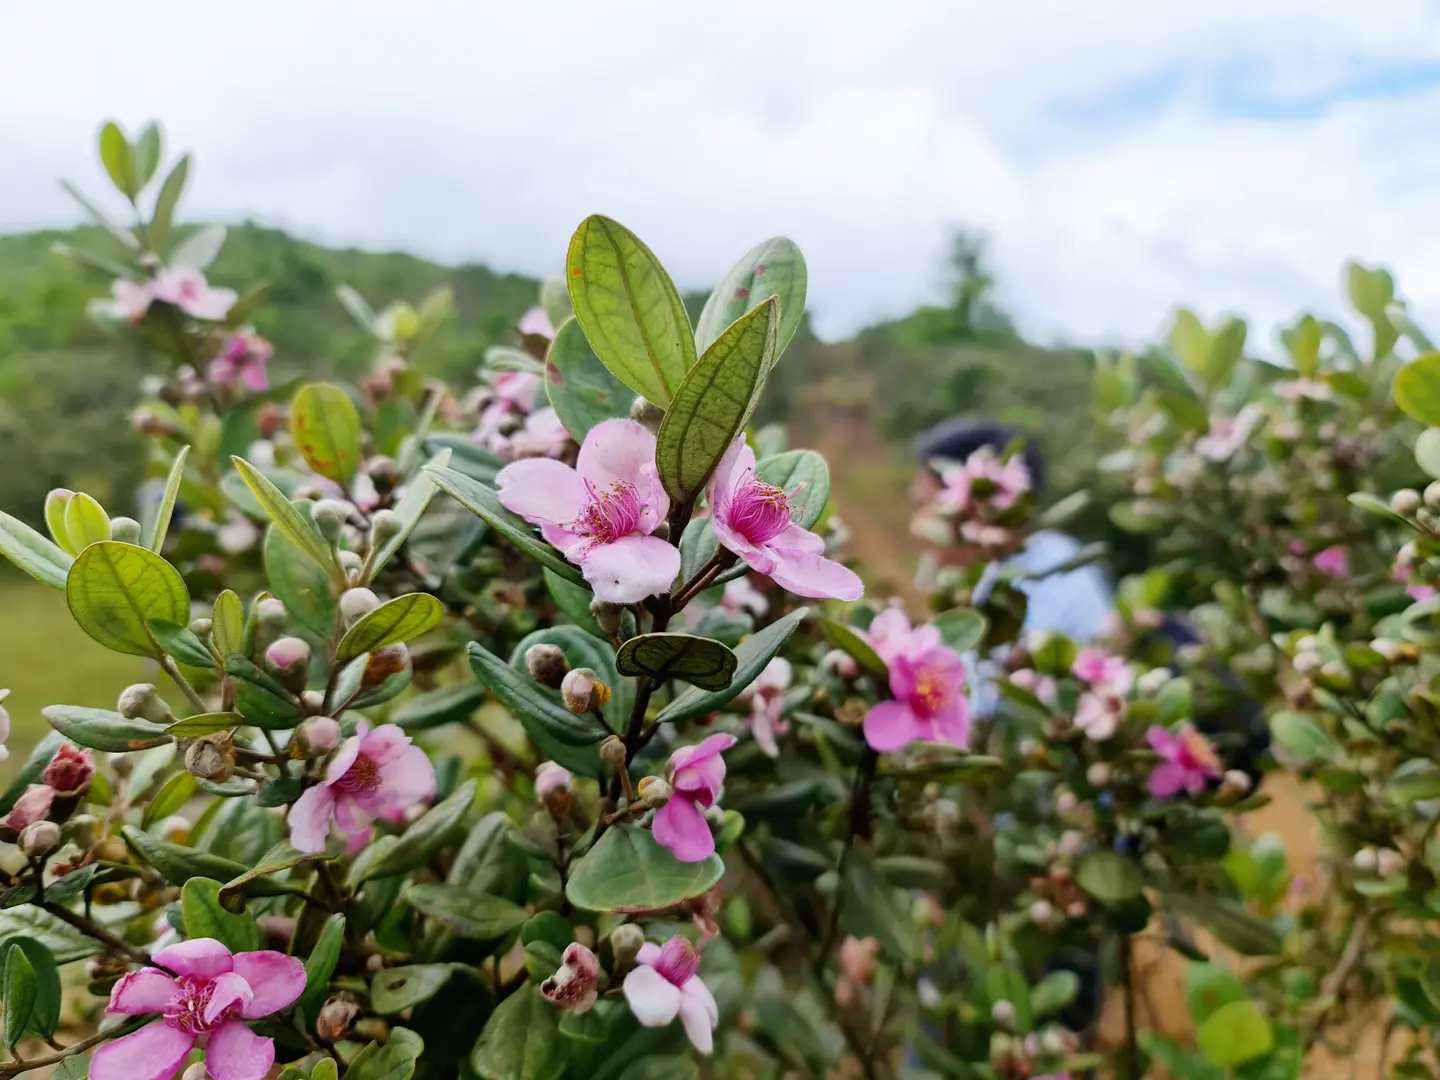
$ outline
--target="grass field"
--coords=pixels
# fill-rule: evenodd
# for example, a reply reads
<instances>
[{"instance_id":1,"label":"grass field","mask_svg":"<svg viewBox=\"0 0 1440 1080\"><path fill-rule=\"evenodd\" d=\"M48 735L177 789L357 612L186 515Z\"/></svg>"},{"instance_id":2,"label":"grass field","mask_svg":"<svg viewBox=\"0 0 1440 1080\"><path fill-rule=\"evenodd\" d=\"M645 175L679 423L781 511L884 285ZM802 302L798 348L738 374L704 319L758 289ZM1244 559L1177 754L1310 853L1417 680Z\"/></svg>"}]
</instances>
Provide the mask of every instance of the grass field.
<instances>
[{"instance_id":1,"label":"grass field","mask_svg":"<svg viewBox=\"0 0 1440 1080\"><path fill-rule=\"evenodd\" d=\"M0 764L0 778L8 777L48 728L39 710L45 706L59 703L113 708L119 691L132 682L153 681L159 672L145 660L109 651L88 637L72 620L63 593L17 575L0 572L0 687L12 690L4 705L11 715L10 760Z\"/></svg>"}]
</instances>

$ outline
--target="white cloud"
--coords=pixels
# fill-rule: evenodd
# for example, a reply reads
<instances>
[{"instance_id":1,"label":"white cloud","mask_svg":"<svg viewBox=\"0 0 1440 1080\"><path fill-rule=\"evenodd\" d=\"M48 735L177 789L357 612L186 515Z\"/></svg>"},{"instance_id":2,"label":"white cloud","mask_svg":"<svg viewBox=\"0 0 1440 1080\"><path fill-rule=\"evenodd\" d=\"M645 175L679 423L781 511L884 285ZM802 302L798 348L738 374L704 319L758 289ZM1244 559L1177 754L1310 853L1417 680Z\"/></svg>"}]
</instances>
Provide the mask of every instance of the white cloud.
<instances>
[{"instance_id":1,"label":"white cloud","mask_svg":"<svg viewBox=\"0 0 1440 1080\"><path fill-rule=\"evenodd\" d=\"M687 286L712 280L757 239L783 231L806 249L819 329L835 335L933 296L948 225L967 222L989 229L1005 302L1036 335L1133 340L1151 337L1174 303L1251 315L1262 334L1306 304L1336 308L1339 262L1350 253L1389 262L1422 312L1440 308L1440 214L1428 196L1440 130L1440 91L1429 89L1314 109L1307 118L1226 117L1216 102L1301 103L1340 96L1353 79L1399 78L1440 58L1440 18L1421 0L1358 6L1346 0L1232 0L1162 5L1144 0L1027 0L1027 4L913 0L884 9L867 0L704 4L569 0L505 5L428 1L252 0L245 4L0 2L0 228L21 228L72 220L53 178L65 174L101 189L89 144L100 117L163 118L174 141L198 153L191 213L231 219L249 214L327 241L404 248L448 260L479 259L502 269L553 272L575 222L596 209L617 216L646 238Z\"/></svg>"}]
</instances>

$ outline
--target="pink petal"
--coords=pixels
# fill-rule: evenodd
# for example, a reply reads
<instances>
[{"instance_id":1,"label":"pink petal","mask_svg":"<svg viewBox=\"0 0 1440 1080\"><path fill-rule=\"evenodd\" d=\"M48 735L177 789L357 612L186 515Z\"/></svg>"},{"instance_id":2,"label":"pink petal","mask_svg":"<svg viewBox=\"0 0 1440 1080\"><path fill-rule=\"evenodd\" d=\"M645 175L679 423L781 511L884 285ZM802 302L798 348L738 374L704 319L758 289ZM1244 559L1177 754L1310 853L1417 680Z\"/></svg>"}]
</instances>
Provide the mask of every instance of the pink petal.
<instances>
[{"instance_id":1,"label":"pink petal","mask_svg":"<svg viewBox=\"0 0 1440 1080\"><path fill-rule=\"evenodd\" d=\"M1159 764L1153 769L1148 778L1148 788L1151 794L1158 798L1170 798L1176 795L1186 783L1185 771L1175 763L1167 761Z\"/></svg>"},{"instance_id":2,"label":"pink petal","mask_svg":"<svg viewBox=\"0 0 1440 1080\"><path fill-rule=\"evenodd\" d=\"M362 728L357 728L358 733L345 741L328 764L323 782L325 786L333 785L349 772L360 754L363 740L368 730L368 723Z\"/></svg>"},{"instance_id":3,"label":"pink petal","mask_svg":"<svg viewBox=\"0 0 1440 1080\"><path fill-rule=\"evenodd\" d=\"M239 375L242 382L247 388L254 392L262 392L268 389L269 382L265 362L256 360L242 364L239 369Z\"/></svg>"},{"instance_id":4,"label":"pink petal","mask_svg":"<svg viewBox=\"0 0 1440 1080\"><path fill-rule=\"evenodd\" d=\"M342 833L352 840L368 832L371 819L378 815L383 806L378 798L372 795L362 799L346 792L338 797L335 804L335 823Z\"/></svg>"},{"instance_id":5,"label":"pink petal","mask_svg":"<svg viewBox=\"0 0 1440 1080\"><path fill-rule=\"evenodd\" d=\"M866 715L863 726L864 735L871 748L881 752L898 750L921 736L918 718L904 702L892 700L878 703Z\"/></svg>"},{"instance_id":6,"label":"pink petal","mask_svg":"<svg viewBox=\"0 0 1440 1080\"><path fill-rule=\"evenodd\" d=\"M544 309L537 306L526 311L517 325L517 330L524 335L538 335L554 339L555 331Z\"/></svg>"},{"instance_id":7,"label":"pink petal","mask_svg":"<svg viewBox=\"0 0 1440 1080\"><path fill-rule=\"evenodd\" d=\"M642 493L652 485L655 475L656 436L642 425L629 419L612 419L596 425L587 435L578 456L576 469L580 477L601 490L617 481L633 484ZM660 513L662 518L668 511L668 500Z\"/></svg>"},{"instance_id":8,"label":"pink petal","mask_svg":"<svg viewBox=\"0 0 1440 1080\"><path fill-rule=\"evenodd\" d=\"M234 971L247 982L254 995L241 1014L245 1019L258 1019L278 1011L293 1003L304 991L306 980L304 965L300 960L272 950L237 953L234 957Z\"/></svg>"},{"instance_id":9,"label":"pink petal","mask_svg":"<svg viewBox=\"0 0 1440 1080\"><path fill-rule=\"evenodd\" d=\"M230 950L217 940L209 938L199 938L173 944L157 952L153 958L155 963L174 971L177 975L212 980L233 970L233 958Z\"/></svg>"},{"instance_id":10,"label":"pink petal","mask_svg":"<svg viewBox=\"0 0 1440 1080\"><path fill-rule=\"evenodd\" d=\"M579 517L587 497L585 485L575 469L549 458L527 458L505 466L497 476L498 499L505 507L533 524L565 525Z\"/></svg>"},{"instance_id":11,"label":"pink petal","mask_svg":"<svg viewBox=\"0 0 1440 1080\"><path fill-rule=\"evenodd\" d=\"M242 1010L252 1001L254 994L249 984L243 977L232 970L214 979L212 994L204 1009L204 1018L207 1023L215 1023L233 1006L239 1005Z\"/></svg>"},{"instance_id":12,"label":"pink petal","mask_svg":"<svg viewBox=\"0 0 1440 1080\"><path fill-rule=\"evenodd\" d=\"M904 611L897 607L889 607L874 617L868 631L863 632L863 636L880 657L888 662L892 656L899 652L911 635L911 625Z\"/></svg>"},{"instance_id":13,"label":"pink petal","mask_svg":"<svg viewBox=\"0 0 1440 1080\"><path fill-rule=\"evenodd\" d=\"M206 1067L213 1080L262 1080L274 1064L275 1052L273 1040L256 1035L240 1020L229 1020L212 1034L205 1052Z\"/></svg>"},{"instance_id":14,"label":"pink petal","mask_svg":"<svg viewBox=\"0 0 1440 1080\"><path fill-rule=\"evenodd\" d=\"M743 434L734 440L719 463L707 487L707 497L712 507L716 509L728 505L737 486L746 480L747 473L753 475L756 467L756 458Z\"/></svg>"},{"instance_id":15,"label":"pink petal","mask_svg":"<svg viewBox=\"0 0 1440 1080\"><path fill-rule=\"evenodd\" d=\"M662 948L658 943L647 941L642 944L637 956L638 963L653 966L657 963L662 953Z\"/></svg>"},{"instance_id":16,"label":"pink petal","mask_svg":"<svg viewBox=\"0 0 1440 1080\"><path fill-rule=\"evenodd\" d=\"M761 574L770 575L775 567L775 561L769 549L755 545L740 533L730 528L725 518L727 511L721 509L711 520L711 527L721 545L739 557L750 567Z\"/></svg>"},{"instance_id":17,"label":"pink petal","mask_svg":"<svg viewBox=\"0 0 1440 1080\"><path fill-rule=\"evenodd\" d=\"M678 771L705 760L719 755L733 747L737 741L734 736L723 733L717 733L706 738L697 744L679 748L672 753L670 760L671 765Z\"/></svg>"},{"instance_id":18,"label":"pink petal","mask_svg":"<svg viewBox=\"0 0 1440 1080\"><path fill-rule=\"evenodd\" d=\"M970 731L970 720L966 698L962 694L954 699L932 719L932 725L935 741L962 748L967 747Z\"/></svg>"},{"instance_id":19,"label":"pink petal","mask_svg":"<svg viewBox=\"0 0 1440 1080\"><path fill-rule=\"evenodd\" d=\"M839 563L819 555L802 552L796 549L783 549L770 545L767 549L775 561L775 567L769 576L779 585L800 596L819 599L834 599L848 602L858 600L864 593L863 581L853 571Z\"/></svg>"},{"instance_id":20,"label":"pink petal","mask_svg":"<svg viewBox=\"0 0 1440 1080\"><path fill-rule=\"evenodd\" d=\"M90 1064L89 1075L94 1080L169 1080L183 1065L194 1044L195 1037L163 1021L156 1021L131 1034L103 1044L95 1050Z\"/></svg>"},{"instance_id":21,"label":"pink petal","mask_svg":"<svg viewBox=\"0 0 1440 1080\"><path fill-rule=\"evenodd\" d=\"M432 800L435 794L436 784L434 768L423 748L412 745L405 748L399 756L385 767L381 775L380 797L391 806L407 807Z\"/></svg>"},{"instance_id":22,"label":"pink petal","mask_svg":"<svg viewBox=\"0 0 1440 1080\"><path fill-rule=\"evenodd\" d=\"M177 991L177 984L172 977L157 968L148 967L125 974L112 989L107 1011L120 1014L135 1015L161 1013Z\"/></svg>"},{"instance_id":23,"label":"pink petal","mask_svg":"<svg viewBox=\"0 0 1440 1080\"><path fill-rule=\"evenodd\" d=\"M641 1024L648 1027L662 1027L673 1021L679 1011L681 1003L681 991L652 967L643 964L633 969L625 978L623 991L632 1012Z\"/></svg>"},{"instance_id":24,"label":"pink petal","mask_svg":"<svg viewBox=\"0 0 1440 1080\"><path fill-rule=\"evenodd\" d=\"M676 935L667 940L662 948L660 957L652 966L669 981L678 987L682 987L695 975L699 965L699 956L693 945L684 936Z\"/></svg>"},{"instance_id":25,"label":"pink petal","mask_svg":"<svg viewBox=\"0 0 1440 1080\"><path fill-rule=\"evenodd\" d=\"M766 756L776 758L780 755L776 738L777 720L772 714L772 710L766 705L761 705L751 714L750 725L755 742Z\"/></svg>"},{"instance_id":26,"label":"pink petal","mask_svg":"<svg viewBox=\"0 0 1440 1080\"><path fill-rule=\"evenodd\" d=\"M1180 750L1180 745L1171 732L1165 728L1157 725L1149 728L1147 732L1147 740L1152 749L1163 756L1168 758L1177 755Z\"/></svg>"},{"instance_id":27,"label":"pink petal","mask_svg":"<svg viewBox=\"0 0 1440 1080\"><path fill-rule=\"evenodd\" d=\"M668 592L680 571L681 559L678 549L657 537L632 535L591 548L580 565L585 578L592 586L595 596L602 601L623 604L636 603L652 595Z\"/></svg>"},{"instance_id":28,"label":"pink petal","mask_svg":"<svg viewBox=\"0 0 1440 1080\"><path fill-rule=\"evenodd\" d=\"M682 988L678 1012L687 1036L697 1051L703 1054L710 1054L713 1049L713 1031L718 1023L718 1010L712 996L699 977L692 977Z\"/></svg>"},{"instance_id":29,"label":"pink petal","mask_svg":"<svg viewBox=\"0 0 1440 1080\"><path fill-rule=\"evenodd\" d=\"M770 548L795 550L806 554L823 555L825 550L824 540L817 534L793 523L770 542Z\"/></svg>"},{"instance_id":30,"label":"pink petal","mask_svg":"<svg viewBox=\"0 0 1440 1080\"><path fill-rule=\"evenodd\" d=\"M222 321L239 298L234 290L226 288L213 288L206 286L195 296L182 298L179 306L194 318L209 321Z\"/></svg>"},{"instance_id":31,"label":"pink petal","mask_svg":"<svg viewBox=\"0 0 1440 1080\"><path fill-rule=\"evenodd\" d=\"M306 790L290 808L288 816L291 843L299 852L318 853L325 851L336 796L330 787L317 786Z\"/></svg>"},{"instance_id":32,"label":"pink petal","mask_svg":"<svg viewBox=\"0 0 1440 1080\"><path fill-rule=\"evenodd\" d=\"M700 758L681 768L674 769L673 788L675 792L687 795L705 807L712 805L723 784L726 772L725 761L716 754Z\"/></svg>"},{"instance_id":33,"label":"pink petal","mask_svg":"<svg viewBox=\"0 0 1440 1080\"><path fill-rule=\"evenodd\" d=\"M677 860L684 862L699 862L708 858L715 850L714 838L701 810L691 798L676 792L668 802L656 812L652 827L655 840L672 851Z\"/></svg>"}]
</instances>

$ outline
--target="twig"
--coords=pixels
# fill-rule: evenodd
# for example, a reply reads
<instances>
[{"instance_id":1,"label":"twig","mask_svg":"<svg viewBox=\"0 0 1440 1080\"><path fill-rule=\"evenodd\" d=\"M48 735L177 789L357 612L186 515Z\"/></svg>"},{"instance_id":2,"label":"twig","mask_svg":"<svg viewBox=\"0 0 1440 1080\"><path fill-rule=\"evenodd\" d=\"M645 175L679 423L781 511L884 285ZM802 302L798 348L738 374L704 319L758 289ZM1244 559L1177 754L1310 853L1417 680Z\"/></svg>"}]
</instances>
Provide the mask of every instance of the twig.
<instances>
[{"instance_id":1,"label":"twig","mask_svg":"<svg viewBox=\"0 0 1440 1080\"><path fill-rule=\"evenodd\" d=\"M85 1039L73 1044L57 1053L38 1058L32 1058L0 1064L0 1080L7 1080L25 1071L60 1064L68 1058L79 1054L104 1041L131 1033L149 1021L149 1017L138 1017L111 1029L100 1031Z\"/></svg>"},{"instance_id":2,"label":"twig","mask_svg":"<svg viewBox=\"0 0 1440 1080\"><path fill-rule=\"evenodd\" d=\"M1361 914L1352 929L1350 935L1334 969L1323 978L1320 988L1320 997L1333 999L1314 1019L1305 1039L1302 1056L1310 1051L1322 1036L1339 992L1362 957L1372 918L1371 912L1367 910Z\"/></svg>"},{"instance_id":3,"label":"twig","mask_svg":"<svg viewBox=\"0 0 1440 1080\"><path fill-rule=\"evenodd\" d=\"M680 589L671 599L671 607L678 611L688 604L696 595L708 588L713 581L733 560L733 556L725 549L721 549L686 583Z\"/></svg>"},{"instance_id":4,"label":"twig","mask_svg":"<svg viewBox=\"0 0 1440 1080\"><path fill-rule=\"evenodd\" d=\"M173 659L168 656L163 656L160 661L161 666L175 683L198 714L208 712L208 707L198 693L185 677Z\"/></svg>"},{"instance_id":5,"label":"twig","mask_svg":"<svg viewBox=\"0 0 1440 1080\"><path fill-rule=\"evenodd\" d=\"M83 916L71 911L61 905L47 901L42 906L44 910L79 931L106 945L110 949L139 964L158 967L164 970L163 965L156 964L150 955L130 944Z\"/></svg>"}]
</instances>

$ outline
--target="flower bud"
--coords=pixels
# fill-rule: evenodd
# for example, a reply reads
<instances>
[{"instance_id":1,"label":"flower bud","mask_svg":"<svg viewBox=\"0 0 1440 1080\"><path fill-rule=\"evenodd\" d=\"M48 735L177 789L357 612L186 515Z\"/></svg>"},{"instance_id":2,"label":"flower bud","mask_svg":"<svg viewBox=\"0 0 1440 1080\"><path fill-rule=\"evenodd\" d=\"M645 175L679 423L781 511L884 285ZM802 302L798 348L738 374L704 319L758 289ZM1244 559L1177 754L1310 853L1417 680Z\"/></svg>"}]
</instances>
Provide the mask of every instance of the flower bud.
<instances>
[{"instance_id":1,"label":"flower bud","mask_svg":"<svg viewBox=\"0 0 1440 1080\"><path fill-rule=\"evenodd\" d=\"M624 923L615 927L610 934L610 942L617 969L625 969L633 964L645 942L644 930L636 923Z\"/></svg>"},{"instance_id":2,"label":"flower bud","mask_svg":"<svg viewBox=\"0 0 1440 1080\"><path fill-rule=\"evenodd\" d=\"M1392 512L1403 517L1411 517L1420 507L1422 502L1420 493L1410 488L1397 490L1391 497L1389 505Z\"/></svg>"},{"instance_id":3,"label":"flower bud","mask_svg":"<svg viewBox=\"0 0 1440 1080\"><path fill-rule=\"evenodd\" d=\"M1425 504L1433 509L1440 508L1440 480L1436 480L1431 482L1426 488L1423 496Z\"/></svg>"},{"instance_id":4,"label":"flower bud","mask_svg":"<svg viewBox=\"0 0 1440 1080\"><path fill-rule=\"evenodd\" d=\"M341 596L339 606L341 614L347 627L353 624L365 615L381 606L381 602L376 594L367 587L350 588Z\"/></svg>"},{"instance_id":5,"label":"flower bud","mask_svg":"<svg viewBox=\"0 0 1440 1080\"><path fill-rule=\"evenodd\" d=\"M1352 858L1352 863L1357 870L1363 873L1374 873L1378 866L1378 852L1372 847L1367 846L1357 851Z\"/></svg>"},{"instance_id":6,"label":"flower bud","mask_svg":"<svg viewBox=\"0 0 1440 1080\"><path fill-rule=\"evenodd\" d=\"M112 540L134 545L139 545L141 541L141 524L133 518L124 516L111 518L110 524Z\"/></svg>"},{"instance_id":7,"label":"flower bud","mask_svg":"<svg viewBox=\"0 0 1440 1080\"><path fill-rule=\"evenodd\" d=\"M1377 871L1381 877L1393 877L1404 873L1407 868L1407 862L1403 855L1393 849L1385 848L1377 851Z\"/></svg>"},{"instance_id":8,"label":"flower bud","mask_svg":"<svg viewBox=\"0 0 1440 1080\"><path fill-rule=\"evenodd\" d=\"M361 684L363 689L378 686L391 677L405 671L410 665L410 655L407 646L403 644L394 644L371 651L365 666Z\"/></svg>"},{"instance_id":9,"label":"flower bud","mask_svg":"<svg viewBox=\"0 0 1440 1080\"><path fill-rule=\"evenodd\" d=\"M1303 675L1311 674L1321 668L1324 661L1318 652L1310 650L1296 651L1291 663L1296 671Z\"/></svg>"},{"instance_id":10,"label":"flower bud","mask_svg":"<svg viewBox=\"0 0 1440 1080\"><path fill-rule=\"evenodd\" d=\"M1252 781L1248 774L1238 769L1226 770L1223 776L1219 791L1219 796L1238 799L1248 794L1252 786Z\"/></svg>"},{"instance_id":11,"label":"flower bud","mask_svg":"<svg viewBox=\"0 0 1440 1080\"><path fill-rule=\"evenodd\" d=\"M1093 787L1102 788L1109 784L1112 772L1110 765L1104 762L1095 762L1088 767L1086 775L1087 782Z\"/></svg>"},{"instance_id":12,"label":"flower bud","mask_svg":"<svg viewBox=\"0 0 1440 1080\"><path fill-rule=\"evenodd\" d=\"M628 759L625 744L618 736L609 735L601 743L599 749L599 756L603 762L618 770L625 766Z\"/></svg>"},{"instance_id":13,"label":"flower bud","mask_svg":"<svg viewBox=\"0 0 1440 1080\"><path fill-rule=\"evenodd\" d=\"M49 854L60 844L60 827L56 823L46 820L33 822L21 831L17 843L21 853L30 858L34 858Z\"/></svg>"},{"instance_id":14,"label":"flower bud","mask_svg":"<svg viewBox=\"0 0 1440 1080\"><path fill-rule=\"evenodd\" d=\"M379 494L385 495L392 491L398 484L401 478L397 464L392 458L382 455L378 455L371 458L366 462L365 470Z\"/></svg>"},{"instance_id":15,"label":"flower bud","mask_svg":"<svg viewBox=\"0 0 1440 1080\"><path fill-rule=\"evenodd\" d=\"M594 1006L598 998L599 961L589 948L577 942L568 946L562 955L562 964L559 970L541 984L541 992L546 999L562 1010L579 1014L587 1012Z\"/></svg>"},{"instance_id":16,"label":"flower bud","mask_svg":"<svg viewBox=\"0 0 1440 1080\"><path fill-rule=\"evenodd\" d=\"M349 506L340 500L329 498L322 498L312 506L312 519L318 532L329 544L338 545L342 540L344 527L349 518L350 510Z\"/></svg>"},{"instance_id":17,"label":"flower bud","mask_svg":"<svg viewBox=\"0 0 1440 1080\"><path fill-rule=\"evenodd\" d=\"M552 761L545 761L537 767L535 775L535 785L537 798L551 815L558 820L563 817L570 807L573 791L573 778L569 771Z\"/></svg>"},{"instance_id":18,"label":"flower bud","mask_svg":"<svg viewBox=\"0 0 1440 1080\"><path fill-rule=\"evenodd\" d=\"M198 778L220 783L228 781L234 773L235 762L231 737L225 731L198 738L188 748L185 759L187 770Z\"/></svg>"},{"instance_id":19,"label":"flower bud","mask_svg":"<svg viewBox=\"0 0 1440 1080\"><path fill-rule=\"evenodd\" d=\"M1169 683L1173 677L1173 673L1167 668L1154 668L1140 675L1136 681L1136 687L1143 696L1153 696L1159 693L1161 689Z\"/></svg>"},{"instance_id":20,"label":"flower bud","mask_svg":"<svg viewBox=\"0 0 1440 1080\"><path fill-rule=\"evenodd\" d=\"M1058 922L1057 912L1051 903L1042 899L1033 902L1029 910L1030 919L1035 925L1043 930L1049 930L1054 928Z\"/></svg>"},{"instance_id":21,"label":"flower bud","mask_svg":"<svg viewBox=\"0 0 1440 1080\"><path fill-rule=\"evenodd\" d=\"M554 644L542 643L530 647L525 654L525 662L527 671L534 680L542 685L559 689L569 670L568 661L563 650Z\"/></svg>"},{"instance_id":22,"label":"flower bud","mask_svg":"<svg viewBox=\"0 0 1440 1080\"><path fill-rule=\"evenodd\" d=\"M328 716L319 715L310 717L300 726L300 735L306 746L313 751L320 753L327 753L335 749L340 743L342 734L340 725L337 720Z\"/></svg>"},{"instance_id":23,"label":"flower bud","mask_svg":"<svg viewBox=\"0 0 1440 1080\"><path fill-rule=\"evenodd\" d=\"M642 397L637 397L632 404L629 413L630 419L644 426L653 433L657 432L665 414L663 409Z\"/></svg>"},{"instance_id":24,"label":"flower bud","mask_svg":"<svg viewBox=\"0 0 1440 1080\"><path fill-rule=\"evenodd\" d=\"M1071 791L1067 789L1058 792L1056 796L1056 808L1059 813L1064 814L1072 813L1078 808L1079 802L1078 797Z\"/></svg>"},{"instance_id":25,"label":"flower bud","mask_svg":"<svg viewBox=\"0 0 1440 1080\"><path fill-rule=\"evenodd\" d=\"M1303 635L1295 644L1295 649L1297 652L1304 651L1318 651L1320 647L1318 639L1313 635Z\"/></svg>"},{"instance_id":26,"label":"flower bud","mask_svg":"<svg viewBox=\"0 0 1440 1080\"><path fill-rule=\"evenodd\" d=\"M95 773L93 752L88 749L79 749L69 742L61 744L42 774L42 781L54 790L57 797L69 797L77 795L89 787Z\"/></svg>"},{"instance_id":27,"label":"flower bud","mask_svg":"<svg viewBox=\"0 0 1440 1080\"><path fill-rule=\"evenodd\" d=\"M387 509L377 510L372 516L369 542L372 550L378 550L382 548L398 535L403 529L403 522L395 512Z\"/></svg>"},{"instance_id":28,"label":"flower bud","mask_svg":"<svg viewBox=\"0 0 1440 1080\"><path fill-rule=\"evenodd\" d=\"M321 1008L317 1016L316 1025L320 1038L332 1044L341 1040L347 1035L359 1011L358 1005L354 998L346 992L327 1000Z\"/></svg>"},{"instance_id":29,"label":"flower bud","mask_svg":"<svg viewBox=\"0 0 1440 1080\"><path fill-rule=\"evenodd\" d=\"M566 707L574 714L581 715L602 707L609 703L611 696L610 689L592 668L574 668L564 675L560 688Z\"/></svg>"},{"instance_id":30,"label":"flower bud","mask_svg":"<svg viewBox=\"0 0 1440 1080\"><path fill-rule=\"evenodd\" d=\"M181 1080L210 1080L209 1074L204 1060L188 1065L181 1075Z\"/></svg>"},{"instance_id":31,"label":"flower bud","mask_svg":"<svg viewBox=\"0 0 1440 1080\"><path fill-rule=\"evenodd\" d=\"M210 635L213 630L213 619L206 617L200 617L191 621L189 625L189 630L202 640Z\"/></svg>"},{"instance_id":32,"label":"flower bud","mask_svg":"<svg viewBox=\"0 0 1440 1080\"><path fill-rule=\"evenodd\" d=\"M178 815L172 815L162 820L160 824L161 837L168 842L183 844L188 837L193 824L185 817Z\"/></svg>"},{"instance_id":33,"label":"flower bud","mask_svg":"<svg viewBox=\"0 0 1440 1080\"><path fill-rule=\"evenodd\" d=\"M144 719L157 724L167 725L174 722L174 715L153 684L135 684L128 687L120 694L116 708L126 719Z\"/></svg>"},{"instance_id":34,"label":"flower bud","mask_svg":"<svg viewBox=\"0 0 1440 1080\"><path fill-rule=\"evenodd\" d=\"M625 609L623 605L596 599L590 602L590 611L597 623L604 632L614 636L620 632L623 613Z\"/></svg>"},{"instance_id":35,"label":"flower bud","mask_svg":"<svg viewBox=\"0 0 1440 1080\"><path fill-rule=\"evenodd\" d=\"M996 1026L1007 1032L1013 1032L1016 1020L1016 1015L1014 1005L1006 1000L1000 1000L992 1003L991 1018Z\"/></svg>"},{"instance_id":36,"label":"flower bud","mask_svg":"<svg viewBox=\"0 0 1440 1080\"><path fill-rule=\"evenodd\" d=\"M364 560L360 554L347 550L338 551L338 560L340 567L346 572L346 580L352 582L358 582L358 576L364 564Z\"/></svg>"},{"instance_id":37,"label":"flower bud","mask_svg":"<svg viewBox=\"0 0 1440 1080\"><path fill-rule=\"evenodd\" d=\"M310 644L298 637L282 637L270 645L264 653L265 669L293 692L304 690L311 654Z\"/></svg>"},{"instance_id":38,"label":"flower bud","mask_svg":"<svg viewBox=\"0 0 1440 1080\"><path fill-rule=\"evenodd\" d=\"M858 664L850 655L839 649L831 649L825 653L821 660L820 665L822 669L832 671L840 678L848 681L857 678L859 674Z\"/></svg>"},{"instance_id":39,"label":"flower bud","mask_svg":"<svg viewBox=\"0 0 1440 1080\"><path fill-rule=\"evenodd\" d=\"M1062 833L1058 840L1057 849L1062 856L1072 858L1079 855L1084 849L1086 842L1084 834L1077 830L1071 829Z\"/></svg>"},{"instance_id":40,"label":"flower bud","mask_svg":"<svg viewBox=\"0 0 1440 1080\"><path fill-rule=\"evenodd\" d=\"M989 1064L998 1076L1006 1076L1010 1074L1015 1054L1014 1040L1004 1032L997 1031L992 1033L989 1050Z\"/></svg>"},{"instance_id":41,"label":"flower bud","mask_svg":"<svg viewBox=\"0 0 1440 1080\"><path fill-rule=\"evenodd\" d=\"M272 630L282 630L288 623L288 612L283 602L273 597L268 597L259 602L255 610L257 620L262 626Z\"/></svg>"},{"instance_id":42,"label":"flower bud","mask_svg":"<svg viewBox=\"0 0 1440 1080\"><path fill-rule=\"evenodd\" d=\"M661 777L651 775L642 778L637 786L637 792L641 800L648 806L655 809L665 806L672 796L673 790L670 784Z\"/></svg>"}]
</instances>

